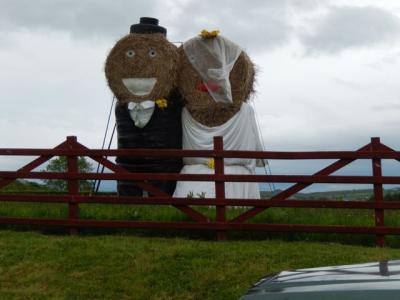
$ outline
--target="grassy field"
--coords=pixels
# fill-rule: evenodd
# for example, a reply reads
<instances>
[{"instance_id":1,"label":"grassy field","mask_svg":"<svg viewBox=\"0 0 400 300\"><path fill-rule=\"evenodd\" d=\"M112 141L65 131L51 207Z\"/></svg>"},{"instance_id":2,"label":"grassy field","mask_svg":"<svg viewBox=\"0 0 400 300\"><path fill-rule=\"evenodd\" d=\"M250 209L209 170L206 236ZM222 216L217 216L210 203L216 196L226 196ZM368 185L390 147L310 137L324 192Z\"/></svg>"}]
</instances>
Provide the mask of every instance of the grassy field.
<instances>
[{"instance_id":1,"label":"grassy field","mask_svg":"<svg viewBox=\"0 0 400 300\"><path fill-rule=\"evenodd\" d=\"M257 223L294 224L345 225L354 226L374 226L374 211L364 210L330 209L274 208L270 208L252 219L251 222ZM80 206L80 214L82 219L123 220L145 220L168 221L186 221L190 219L178 210L170 206L118 205L85 204ZM375 238L371 235L334 234L290 233L235 232L229 232L228 238L235 240L258 240L275 238L290 241L333 242L347 244L370 246L374 246ZM67 204L44 204L4 202L0 206L0 216L62 218L66 218L68 214ZM145 236L159 236L165 235L175 237L210 239L214 238L214 232L188 232L183 230L177 231L153 231L118 229L120 230L111 229L107 230L103 229L84 230L84 233L128 233ZM387 211L385 215L385 224L389 226L400 227L400 212ZM387 236L386 240L389 247L400 248L400 236ZM211 219L215 218L215 208L194 207L205 214ZM231 208L226 212L229 220L245 210L244 208L238 209ZM61 230L55 231L45 229L51 232L64 232ZM0 228L21 228L1 226Z\"/></svg>"},{"instance_id":2,"label":"grassy field","mask_svg":"<svg viewBox=\"0 0 400 300\"><path fill-rule=\"evenodd\" d=\"M123 234L74 236L54 235L47 235L35 232L20 232L1 230L0 235L0 299L225 299L238 299L258 279L269 273L287 269L375 261L399 258L399 250L387 248L382 249L376 248L343 245L332 243L290 242L278 240L217 242L191 239L177 238L143 237Z\"/></svg>"},{"instance_id":3,"label":"grassy field","mask_svg":"<svg viewBox=\"0 0 400 300\"><path fill-rule=\"evenodd\" d=\"M260 223L289 224L347 225L352 226L374 226L374 214L372 210L327 209L277 208L270 208L253 218L251 222ZM117 205L87 204L80 206L80 216L85 219L126 220L187 221L188 217L171 206ZM258 240L275 238L290 241L333 242L347 244L370 246L374 245L375 237L370 235L338 234L283 233L237 232L229 232L229 239L238 240ZM66 204L30 203L0 202L0 216L60 218L66 218L68 214L68 208ZM214 232L206 232L163 231L122 230L85 230L84 233L128 233L147 236L168 236L189 238L214 239ZM55 193L42 185L25 181L16 181L4 189L0 189L0 192L39 193ZM363 190L359 191L342 191L318 193L312 193L307 197L312 199L341 197L356 197L367 196L370 190ZM394 211L385 211L385 226L400 227L400 212ZM400 248L400 236L387 236L387 245L396 248ZM206 207L194 207L212 219L215 219L215 209ZM232 208L227 210L227 219L232 219L246 208ZM2 226L1 228L22 228L20 227L10 227ZM51 232L64 232L45 229ZM30 228L25 226L24 229Z\"/></svg>"},{"instance_id":4,"label":"grassy field","mask_svg":"<svg viewBox=\"0 0 400 300\"><path fill-rule=\"evenodd\" d=\"M399 258L400 238L391 236L387 237L388 248L374 248L374 236L333 234L229 232L229 242L214 242L214 232L203 232L111 229L81 230L78 236L68 236L65 230L33 227L0 226L0 299L198 299L237 299L249 289L252 283L269 273L289 269L385 260ZM310 224L365 225L370 226L374 224L373 212L365 210L272 208L253 218L252 222ZM131 220L189 220L186 216L173 207L163 206L81 205L81 217L86 219ZM0 216L64 218L68 215L67 204L45 204L2 202L0 208ZM400 212L386 212L385 225L400 226ZM214 208L196 207L212 219L215 215ZM245 209L228 209L228 218L232 218Z\"/></svg>"}]
</instances>

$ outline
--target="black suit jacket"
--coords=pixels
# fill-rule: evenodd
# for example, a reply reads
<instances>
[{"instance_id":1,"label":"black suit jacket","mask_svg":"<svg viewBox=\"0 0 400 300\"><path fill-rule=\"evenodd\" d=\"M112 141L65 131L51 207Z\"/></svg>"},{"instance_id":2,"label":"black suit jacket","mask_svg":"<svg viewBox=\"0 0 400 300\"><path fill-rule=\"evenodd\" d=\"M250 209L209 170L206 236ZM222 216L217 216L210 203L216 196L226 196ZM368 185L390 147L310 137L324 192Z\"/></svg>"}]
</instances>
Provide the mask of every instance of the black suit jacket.
<instances>
[{"instance_id":1,"label":"black suit jacket","mask_svg":"<svg viewBox=\"0 0 400 300\"><path fill-rule=\"evenodd\" d=\"M136 127L130 115L126 104L117 103L115 110L117 128L118 144L119 149L145 148L156 149L182 149L182 135L181 112L182 108L181 104L176 101L168 101L168 107L161 109L156 105L150 120L146 126L142 128ZM177 157L173 158L163 157L121 157L116 158L117 163L128 170L135 172L179 172L182 166L182 159Z\"/></svg>"}]
</instances>

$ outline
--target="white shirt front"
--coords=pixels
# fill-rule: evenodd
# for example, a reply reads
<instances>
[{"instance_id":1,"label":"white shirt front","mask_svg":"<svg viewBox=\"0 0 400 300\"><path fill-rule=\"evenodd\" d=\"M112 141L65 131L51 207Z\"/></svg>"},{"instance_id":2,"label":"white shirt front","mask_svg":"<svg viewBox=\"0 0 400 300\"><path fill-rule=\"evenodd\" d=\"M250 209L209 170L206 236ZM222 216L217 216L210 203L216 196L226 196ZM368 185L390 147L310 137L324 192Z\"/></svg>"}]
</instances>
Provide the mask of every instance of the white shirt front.
<instances>
[{"instance_id":1,"label":"white shirt front","mask_svg":"<svg viewBox=\"0 0 400 300\"><path fill-rule=\"evenodd\" d=\"M136 127L142 128L147 125L147 124L150 120L155 108L155 102L150 100L146 100L138 103L134 102L129 102L128 107L131 119L133 120Z\"/></svg>"}]
</instances>

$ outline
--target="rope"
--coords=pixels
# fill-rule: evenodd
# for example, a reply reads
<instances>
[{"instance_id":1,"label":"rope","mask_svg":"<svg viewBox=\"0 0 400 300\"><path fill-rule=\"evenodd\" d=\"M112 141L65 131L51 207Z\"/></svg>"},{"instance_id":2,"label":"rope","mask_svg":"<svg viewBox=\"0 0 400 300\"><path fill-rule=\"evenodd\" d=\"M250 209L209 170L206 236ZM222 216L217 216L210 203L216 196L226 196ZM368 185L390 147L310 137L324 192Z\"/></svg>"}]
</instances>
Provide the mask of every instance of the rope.
<instances>
[{"instance_id":1,"label":"rope","mask_svg":"<svg viewBox=\"0 0 400 300\"><path fill-rule=\"evenodd\" d=\"M264 141L262 137L261 130L261 128L257 111L255 104L255 103L254 99L253 101L250 101L253 106L253 107L255 114L256 123L258 134L260 138L261 142L262 150L265 151L266 149ZM265 173L267 176L268 174L272 175L272 173L270 165L267 159L261 159ZM273 182L268 182L268 186L269 186L271 192L275 192L275 186Z\"/></svg>"},{"instance_id":2,"label":"rope","mask_svg":"<svg viewBox=\"0 0 400 300\"><path fill-rule=\"evenodd\" d=\"M113 128L109 143L107 149L108 150L110 149L114 135L116 128L116 123L115 123ZM102 180L98 180L98 182L97 186L95 190L95 193L97 193L99 189L101 181ZM106 166L102 165L102 168L100 173L102 174L104 171L105 167ZM109 157L107 156L104 158L106 159Z\"/></svg>"},{"instance_id":3,"label":"rope","mask_svg":"<svg viewBox=\"0 0 400 300\"><path fill-rule=\"evenodd\" d=\"M108 115L108 119L102 144L102 148L101 148L103 151L105 144L107 135L110 122L112 114L114 104L115 100L115 96L113 96L111 105L110 110ZM93 182L92 189L92 193L97 193L100 183L101 182L96 180ZM100 169L100 163L98 163L96 171L96 174L98 174ZM115 125L112 134L110 141L110 145L114 134L115 129ZM103 169L104 171L104 167L103 165ZM97 184L97 188L96 185L96 183ZM110 147L109 145L109 147L108 150ZM98 185L97 183L98 182Z\"/></svg>"}]
</instances>

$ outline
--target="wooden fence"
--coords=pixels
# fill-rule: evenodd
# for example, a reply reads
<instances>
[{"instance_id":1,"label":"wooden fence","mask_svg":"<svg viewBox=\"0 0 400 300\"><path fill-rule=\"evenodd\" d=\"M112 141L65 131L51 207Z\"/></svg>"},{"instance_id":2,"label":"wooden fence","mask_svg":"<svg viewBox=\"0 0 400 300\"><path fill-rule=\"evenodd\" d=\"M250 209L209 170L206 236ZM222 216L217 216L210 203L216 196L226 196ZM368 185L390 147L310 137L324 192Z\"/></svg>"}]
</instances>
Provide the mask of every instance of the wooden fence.
<instances>
[{"instance_id":1,"label":"wooden fence","mask_svg":"<svg viewBox=\"0 0 400 300\"><path fill-rule=\"evenodd\" d=\"M376 244L383 247L385 235L400 235L400 228L385 226L385 210L400 210L400 202L386 202L383 198L383 184L400 184L400 176L382 176L381 159L394 159L400 161L400 153L381 143L379 138L371 138L371 142L355 151L282 152L268 151L263 152L245 151L224 151L222 137L215 137L213 150L166 150L144 149L92 150L79 143L75 136L69 136L64 142L52 149L0 149L0 156L39 156L16 171L0 171L0 189L17 179L59 179L66 180L68 184L68 194L22 194L0 193L0 201L51 203L67 203L69 208L68 218L0 217L0 224L18 224L67 226L74 232L81 227L110 227L211 230L216 232L218 241L225 239L227 230L240 230L282 232L305 232L371 234L376 236ZM365 209L374 211L375 226L314 225L308 224L273 224L248 222L252 218L271 207L321 208L344 209ZM79 205L83 203L121 204L132 205L162 205L173 206L190 217L191 221L149 221L80 219ZM114 156L193 157L213 157L215 164L215 175L198 174L142 173L131 173L106 158ZM338 160L312 175L224 175L224 158L249 158L291 160L336 159ZM314 183L373 184L374 201L288 200L288 198ZM79 180L131 180L149 193L150 197L89 195L79 194ZM148 183L151 180L215 181L216 198L174 198ZM224 182L276 182L293 183L293 185L268 199L226 199ZM372 163L372 176L337 176L331 174L358 159L369 159ZM32 171L55 156L67 156L68 172L38 172ZM78 173L78 160L79 156L89 157L113 172L100 174L96 173ZM216 217L211 219L191 206L215 206ZM226 213L228 206L249 207L246 211L229 220Z\"/></svg>"}]
</instances>

